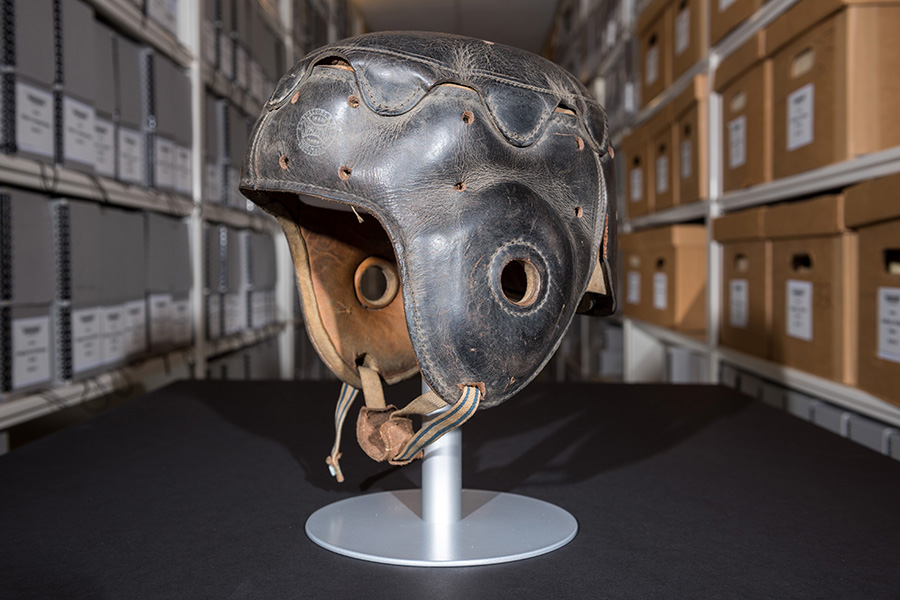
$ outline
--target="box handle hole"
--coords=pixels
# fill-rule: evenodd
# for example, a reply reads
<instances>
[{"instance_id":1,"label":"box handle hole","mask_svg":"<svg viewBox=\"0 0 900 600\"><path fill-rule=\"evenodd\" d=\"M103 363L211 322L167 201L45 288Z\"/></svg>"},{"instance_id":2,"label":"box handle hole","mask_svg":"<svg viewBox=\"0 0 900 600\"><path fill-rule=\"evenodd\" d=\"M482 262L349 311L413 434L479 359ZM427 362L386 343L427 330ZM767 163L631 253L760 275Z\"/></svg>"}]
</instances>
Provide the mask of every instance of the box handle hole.
<instances>
[{"instance_id":1,"label":"box handle hole","mask_svg":"<svg viewBox=\"0 0 900 600\"><path fill-rule=\"evenodd\" d=\"M661 271L665 268L666 262L665 258L661 257L656 260L656 269Z\"/></svg>"},{"instance_id":2,"label":"box handle hole","mask_svg":"<svg viewBox=\"0 0 900 600\"><path fill-rule=\"evenodd\" d=\"M811 271L813 266L812 257L807 253L802 253L792 255L792 267L794 271L802 272L805 271Z\"/></svg>"},{"instance_id":3,"label":"box handle hole","mask_svg":"<svg viewBox=\"0 0 900 600\"><path fill-rule=\"evenodd\" d=\"M734 266L735 270L742 273L746 273L749 269L749 258L745 254L739 253L734 258Z\"/></svg>"},{"instance_id":4,"label":"box handle hole","mask_svg":"<svg viewBox=\"0 0 900 600\"><path fill-rule=\"evenodd\" d=\"M887 249L884 251L885 261L885 268L887 273L893 275L900 275L900 249Z\"/></svg>"},{"instance_id":5,"label":"box handle hole","mask_svg":"<svg viewBox=\"0 0 900 600\"><path fill-rule=\"evenodd\" d=\"M815 64L815 49L811 47L807 47L796 55L793 59L791 65L791 77L794 79L798 78L810 72Z\"/></svg>"}]
</instances>

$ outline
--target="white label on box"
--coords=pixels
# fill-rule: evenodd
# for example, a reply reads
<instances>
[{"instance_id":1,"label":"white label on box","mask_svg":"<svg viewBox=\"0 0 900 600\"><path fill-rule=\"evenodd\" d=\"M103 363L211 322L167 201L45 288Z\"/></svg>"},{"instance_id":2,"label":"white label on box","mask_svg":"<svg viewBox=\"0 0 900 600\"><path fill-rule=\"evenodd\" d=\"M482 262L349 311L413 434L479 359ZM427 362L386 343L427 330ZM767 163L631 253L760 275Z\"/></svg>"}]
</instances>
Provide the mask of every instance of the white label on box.
<instances>
[{"instance_id":1,"label":"white label on box","mask_svg":"<svg viewBox=\"0 0 900 600\"><path fill-rule=\"evenodd\" d=\"M144 182L145 166L144 159L145 155L144 138L140 132L120 126L118 132L118 179L124 182L140 184Z\"/></svg>"},{"instance_id":2,"label":"white label on box","mask_svg":"<svg viewBox=\"0 0 900 600\"><path fill-rule=\"evenodd\" d=\"M189 196L192 192L191 169L192 153L191 149L180 145L175 145L175 149L174 172L175 176L174 187L176 192Z\"/></svg>"},{"instance_id":3,"label":"white label on box","mask_svg":"<svg viewBox=\"0 0 900 600\"><path fill-rule=\"evenodd\" d=\"M50 316L34 317L33 318L13 319L11 324L12 342L12 390L31 385L49 381L51 376L50 361L51 357L50 340Z\"/></svg>"},{"instance_id":4,"label":"white label on box","mask_svg":"<svg viewBox=\"0 0 900 600\"><path fill-rule=\"evenodd\" d=\"M630 174L630 200L633 202L637 202L641 200L643 195L643 188L642 190L643 178L642 169L638 168L633 168Z\"/></svg>"},{"instance_id":5,"label":"white label on box","mask_svg":"<svg viewBox=\"0 0 900 600\"><path fill-rule=\"evenodd\" d=\"M95 111L93 107L68 97L63 97L63 156L64 160L92 166L96 163L95 124Z\"/></svg>"},{"instance_id":6,"label":"white label on box","mask_svg":"<svg viewBox=\"0 0 900 600\"><path fill-rule=\"evenodd\" d=\"M229 202L229 206L241 210L246 209L245 202L246 198L241 193L239 188L240 182L240 173L238 169L234 168L228 168Z\"/></svg>"},{"instance_id":7,"label":"white label on box","mask_svg":"<svg viewBox=\"0 0 900 600\"><path fill-rule=\"evenodd\" d=\"M224 295L224 331L225 335L230 335L239 331L246 327L246 309L245 294L241 293L233 293Z\"/></svg>"},{"instance_id":8,"label":"white label on box","mask_svg":"<svg viewBox=\"0 0 900 600\"><path fill-rule=\"evenodd\" d=\"M813 336L813 286L812 282L796 280L788 280L786 285L787 301L787 334L792 337L812 342Z\"/></svg>"},{"instance_id":9,"label":"white label on box","mask_svg":"<svg viewBox=\"0 0 900 600\"><path fill-rule=\"evenodd\" d=\"M204 195L207 202L218 204L221 202L221 191L220 170L217 164L211 163L206 163L205 191Z\"/></svg>"},{"instance_id":10,"label":"white label on box","mask_svg":"<svg viewBox=\"0 0 900 600\"><path fill-rule=\"evenodd\" d=\"M171 306L172 320L172 329L171 336L174 343L179 346L189 345L192 340L192 323L189 298L176 301L173 301Z\"/></svg>"},{"instance_id":11,"label":"white label on box","mask_svg":"<svg viewBox=\"0 0 900 600\"><path fill-rule=\"evenodd\" d=\"M690 42L690 8L686 7L680 11L675 20L675 52L676 56L683 54L689 46Z\"/></svg>"},{"instance_id":12,"label":"white label on box","mask_svg":"<svg viewBox=\"0 0 900 600\"><path fill-rule=\"evenodd\" d=\"M246 50L239 45L236 50L235 59L236 57L235 82L238 87L242 89L247 89L248 85L248 56Z\"/></svg>"},{"instance_id":13,"label":"white label on box","mask_svg":"<svg viewBox=\"0 0 900 600\"><path fill-rule=\"evenodd\" d=\"M680 171L682 179L689 179L692 175L692 145L691 140L685 140L681 142L680 149Z\"/></svg>"},{"instance_id":14,"label":"white label on box","mask_svg":"<svg viewBox=\"0 0 900 600\"><path fill-rule=\"evenodd\" d=\"M791 151L812 143L814 138L814 84L810 83L800 88L789 95L787 99L787 150Z\"/></svg>"},{"instance_id":15,"label":"white label on box","mask_svg":"<svg viewBox=\"0 0 900 600\"><path fill-rule=\"evenodd\" d=\"M123 361L127 355L125 344L126 326L125 311L123 305L100 308L100 320L101 354L103 364L109 364Z\"/></svg>"},{"instance_id":16,"label":"white label on box","mask_svg":"<svg viewBox=\"0 0 900 600\"><path fill-rule=\"evenodd\" d=\"M609 49L615 45L617 34L617 21L614 19L612 19L607 22L606 35L606 45Z\"/></svg>"},{"instance_id":17,"label":"white label on box","mask_svg":"<svg viewBox=\"0 0 900 600\"><path fill-rule=\"evenodd\" d=\"M138 300L124 304L125 318L125 351L127 356L132 356L142 354L147 350L147 327L146 304L146 300Z\"/></svg>"},{"instance_id":18,"label":"white label on box","mask_svg":"<svg viewBox=\"0 0 900 600\"><path fill-rule=\"evenodd\" d=\"M627 275L627 292L626 301L630 304L640 304L641 292L640 288L641 286L641 277L640 272L634 271L629 271Z\"/></svg>"},{"instance_id":19,"label":"white label on box","mask_svg":"<svg viewBox=\"0 0 900 600\"><path fill-rule=\"evenodd\" d=\"M102 362L100 333L101 329L100 308L91 308L71 311L72 372L76 374L101 366Z\"/></svg>"},{"instance_id":20,"label":"white label on box","mask_svg":"<svg viewBox=\"0 0 900 600\"><path fill-rule=\"evenodd\" d=\"M666 273L656 272L653 277L653 305L655 309L664 310L668 308L668 279Z\"/></svg>"},{"instance_id":21,"label":"white label on box","mask_svg":"<svg viewBox=\"0 0 900 600\"><path fill-rule=\"evenodd\" d=\"M727 126L728 130L728 167L732 169L742 166L746 163L747 148L746 123L746 116L743 115L730 121Z\"/></svg>"},{"instance_id":22,"label":"white label on box","mask_svg":"<svg viewBox=\"0 0 900 600\"><path fill-rule=\"evenodd\" d=\"M215 64L215 60L216 50L215 51L216 35L214 22L204 19L201 25L201 50L203 58L208 64Z\"/></svg>"},{"instance_id":23,"label":"white label on box","mask_svg":"<svg viewBox=\"0 0 900 600\"><path fill-rule=\"evenodd\" d=\"M110 177L115 177L116 158L115 147L115 129L112 122L102 118L96 117L94 125L95 136L94 137L96 162L95 163L95 172L99 175Z\"/></svg>"},{"instance_id":24,"label":"white label on box","mask_svg":"<svg viewBox=\"0 0 900 600\"><path fill-rule=\"evenodd\" d=\"M207 297L207 339L216 339L220 337L222 333L221 308L221 296L214 294Z\"/></svg>"},{"instance_id":25,"label":"white label on box","mask_svg":"<svg viewBox=\"0 0 900 600\"><path fill-rule=\"evenodd\" d=\"M16 85L16 142L18 149L49 158L54 157L54 103L52 94L29 85L20 81Z\"/></svg>"},{"instance_id":26,"label":"white label on box","mask_svg":"<svg viewBox=\"0 0 900 600\"><path fill-rule=\"evenodd\" d=\"M155 347L167 344L172 341L172 316L171 312L172 298L171 294L153 294L149 296L149 330L150 338L149 340L151 347Z\"/></svg>"},{"instance_id":27,"label":"white label on box","mask_svg":"<svg viewBox=\"0 0 900 600\"><path fill-rule=\"evenodd\" d=\"M729 285L729 323L731 327L740 328L745 328L748 326L749 312L749 289L748 280L744 279L731 279Z\"/></svg>"},{"instance_id":28,"label":"white label on box","mask_svg":"<svg viewBox=\"0 0 900 600\"><path fill-rule=\"evenodd\" d=\"M659 49L657 45L655 45L648 49L645 56L645 84L649 86L653 84L657 81L659 74Z\"/></svg>"},{"instance_id":29,"label":"white label on box","mask_svg":"<svg viewBox=\"0 0 900 600\"><path fill-rule=\"evenodd\" d=\"M177 2L174 0L148 0L146 6L147 15L156 21L167 30L173 33L177 33Z\"/></svg>"},{"instance_id":30,"label":"white label on box","mask_svg":"<svg viewBox=\"0 0 900 600\"><path fill-rule=\"evenodd\" d=\"M878 357L882 359L900 363L900 288L894 287L879 287L878 292Z\"/></svg>"},{"instance_id":31,"label":"white label on box","mask_svg":"<svg viewBox=\"0 0 900 600\"><path fill-rule=\"evenodd\" d=\"M157 135L155 139L154 178L155 188L163 190L168 190L174 188L174 156L175 148L173 143L169 140L161 136Z\"/></svg>"},{"instance_id":32,"label":"white label on box","mask_svg":"<svg viewBox=\"0 0 900 600\"><path fill-rule=\"evenodd\" d=\"M219 41L220 55L219 71L228 79L233 79L233 43L228 33L221 31L219 33Z\"/></svg>"},{"instance_id":33,"label":"white label on box","mask_svg":"<svg viewBox=\"0 0 900 600\"><path fill-rule=\"evenodd\" d=\"M268 299L267 295L265 291L256 291L251 294L251 305L250 309L251 317L251 327L257 328L267 325L266 318Z\"/></svg>"},{"instance_id":34,"label":"white label on box","mask_svg":"<svg viewBox=\"0 0 900 600\"><path fill-rule=\"evenodd\" d=\"M719 12L723 12L736 2L738 0L718 0L718 6Z\"/></svg>"},{"instance_id":35,"label":"white label on box","mask_svg":"<svg viewBox=\"0 0 900 600\"><path fill-rule=\"evenodd\" d=\"M669 186L669 163L668 156L663 155L656 158L656 192L660 194L668 192Z\"/></svg>"}]
</instances>

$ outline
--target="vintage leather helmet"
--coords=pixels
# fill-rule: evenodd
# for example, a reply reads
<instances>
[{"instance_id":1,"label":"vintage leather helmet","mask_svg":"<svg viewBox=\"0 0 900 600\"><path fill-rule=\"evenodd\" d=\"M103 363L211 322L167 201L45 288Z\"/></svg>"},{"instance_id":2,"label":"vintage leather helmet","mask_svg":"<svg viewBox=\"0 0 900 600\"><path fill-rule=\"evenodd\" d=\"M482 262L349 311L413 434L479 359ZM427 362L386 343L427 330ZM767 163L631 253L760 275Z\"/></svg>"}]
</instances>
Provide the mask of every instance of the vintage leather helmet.
<instances>
[{"instance_id":1,"label":"vintage leather helmet","mask_svg":"<svg viewBox=\"0 0 900 600\"><path fill-rule=\"evenodd\" d=\"M503 403L531 381L552 356L577 311L601 316L614 312L615 208L611 150L605 112L576 79L553 63L522 50L455 35L413 32L370 33L313 50L282 78L253 130L242 168L241 191L280 221L291 248L308 334L324 362L344 383L335 417L337 441L327 461L340 481L340 429L350 403L362 387L366 402L356 426L359 443L371 457L402 465L417 457L424 446L466 420L475 410ZM400 411L384 406L381 381L391 384L420 372L432 390ZM424 414L448 405L453 407L415 433L408 414Z\"/></svg>"}]
</instances>

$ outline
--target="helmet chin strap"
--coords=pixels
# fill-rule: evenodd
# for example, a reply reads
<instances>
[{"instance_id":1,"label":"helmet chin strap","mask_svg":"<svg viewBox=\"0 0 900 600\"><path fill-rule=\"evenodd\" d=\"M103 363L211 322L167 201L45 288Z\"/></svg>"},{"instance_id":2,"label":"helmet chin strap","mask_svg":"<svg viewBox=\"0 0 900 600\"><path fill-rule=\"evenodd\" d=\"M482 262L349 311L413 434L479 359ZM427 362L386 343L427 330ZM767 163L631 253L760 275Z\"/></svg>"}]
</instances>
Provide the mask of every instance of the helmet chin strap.
<instances>
[{"instance_id":1,"label":"helmet chin strap","mask_svg":"<svg viewBox=\"0 0 900 600\"><path fill-rule=\"evenodd\" d=\"M379 462L387 461L393 465L405 465L422 456L424 448L467 421L476 411L483 395L480 384L461 384L462 393L456 403L451 406L431 390L421 395L399 410L385 403L381 379L377 369L367 355L359 370L366 406L361 408L357 423L357 438L361 447L370 457ZM339 465L341 436L344 420L360 390L344 382L335 411L335 440L331 453L325 460L331 473L340 483L345 480ZM447 408L435 418L427 421L419 431L414 431L411 415L426 415Z\"/></svg>"}]
</instances>

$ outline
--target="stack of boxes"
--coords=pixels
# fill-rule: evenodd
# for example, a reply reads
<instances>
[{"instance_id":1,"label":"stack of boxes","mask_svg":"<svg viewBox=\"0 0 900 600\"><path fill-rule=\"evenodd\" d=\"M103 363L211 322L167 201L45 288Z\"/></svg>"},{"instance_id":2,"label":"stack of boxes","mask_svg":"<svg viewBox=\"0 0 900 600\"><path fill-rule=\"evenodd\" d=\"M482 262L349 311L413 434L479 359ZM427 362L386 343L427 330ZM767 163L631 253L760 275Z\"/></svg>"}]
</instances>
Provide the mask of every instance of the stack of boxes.
<instances>
[{"instance_id":1,"label":"stack of boxes","mask_svg":"<svg viewBox=\"0 0 900 600\"><path fill-rule=\"evenodd\" d=\"M853 186L841 193L734 213L714 221L714 238L723 244L722 321L720 325L720 341L722 345L848 385L853 385L900 406L900 223L900 207L894 198L900 177L895 175Z\"/></svg>"},{"instance_id":2,"label":"stack of boxes","mask_svg":"<svg viewBox=\"0 0 900 600\"><path fill-rule=\"evenodd\" d=\"M49 384L53 378L52 320L53 306L57 293L54 259L54 248L50 200L37 194L13 189L2 189L0 193L0 341L0 395L13 392L21 392Z\"/></svg>"},{"instance_id":3,"label":"stack of boxes","mask_svg":"<svg viewBox=\"0 0 900 600\"><path fill-rule=\"evenodd\" d=\"M623 262L624 288L620 294L623 315L663 327L689 332L701 332L706 329L707 238L706 227L699 225L674 225L623 235L619 237Z\"/></svg>"},{"instance_id":4,"label":"stack of boxes","mask_svg":"<svg viewBox=\"0 0 900 600\"><path fill-rule=\"evenodd\" d=\"M82 0L3 0L4 66L2 103L2 146L5 152L138 185L191 196L190 159L191 135L190 86L186 72L96 20L92 7ZM159 138L148 146L145 135ZM165 102L160 102L158 90L164 90ZM177 3L164 2L168 10Z\"/></svg>"}]
</instances>

